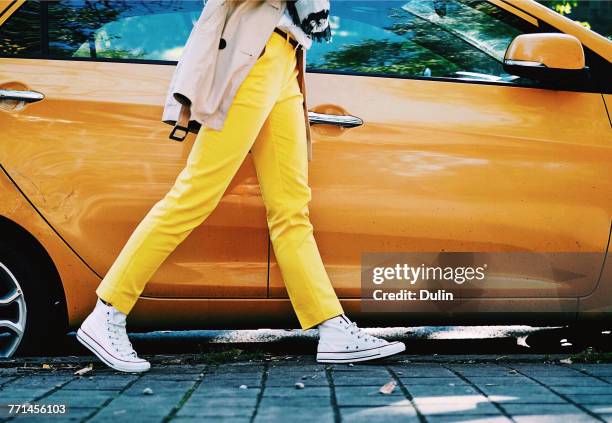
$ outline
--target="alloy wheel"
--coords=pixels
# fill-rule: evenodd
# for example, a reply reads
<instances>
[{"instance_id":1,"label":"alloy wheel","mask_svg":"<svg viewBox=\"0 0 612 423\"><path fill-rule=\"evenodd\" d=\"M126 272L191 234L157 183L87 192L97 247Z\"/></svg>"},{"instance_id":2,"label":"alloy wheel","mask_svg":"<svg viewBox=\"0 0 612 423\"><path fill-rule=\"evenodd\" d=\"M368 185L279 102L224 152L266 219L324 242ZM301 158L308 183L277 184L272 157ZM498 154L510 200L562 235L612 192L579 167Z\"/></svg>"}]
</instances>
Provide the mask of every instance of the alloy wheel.
<instances>
[{"instance_id":1,"label":"alloy wheel","mask_svg":"<svg viewBox=\"0 0 612 423\"><path fill-rule=\"evenodd\" d=\"M0 357L11 357L15 352L24 337L27 313L26 303L23 291L15 276L4 264L0 262Z\"/></svg>"}]
</instances>

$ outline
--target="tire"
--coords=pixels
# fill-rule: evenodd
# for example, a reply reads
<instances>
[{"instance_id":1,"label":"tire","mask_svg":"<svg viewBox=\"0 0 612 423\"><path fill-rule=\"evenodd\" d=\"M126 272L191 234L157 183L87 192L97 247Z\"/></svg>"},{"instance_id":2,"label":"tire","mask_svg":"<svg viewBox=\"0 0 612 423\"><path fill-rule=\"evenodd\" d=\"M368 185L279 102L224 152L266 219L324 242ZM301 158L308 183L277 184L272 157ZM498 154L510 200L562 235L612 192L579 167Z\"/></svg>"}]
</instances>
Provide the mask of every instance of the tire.
<instances>
[{"instance_id":1,"label":"tire","mask_svg":"<svg viewBox=\"0 0 612 423\"><path fill-rule=\"evenodd\" d=\"M55 352L64 342L67 326L64 300L58 277L47 254L42 255L39 249L32 245L15 239L0 240L0 357L15 355L48 355ZM23 331L20 337L19 328Z\"/></svg>"}]
</instances>

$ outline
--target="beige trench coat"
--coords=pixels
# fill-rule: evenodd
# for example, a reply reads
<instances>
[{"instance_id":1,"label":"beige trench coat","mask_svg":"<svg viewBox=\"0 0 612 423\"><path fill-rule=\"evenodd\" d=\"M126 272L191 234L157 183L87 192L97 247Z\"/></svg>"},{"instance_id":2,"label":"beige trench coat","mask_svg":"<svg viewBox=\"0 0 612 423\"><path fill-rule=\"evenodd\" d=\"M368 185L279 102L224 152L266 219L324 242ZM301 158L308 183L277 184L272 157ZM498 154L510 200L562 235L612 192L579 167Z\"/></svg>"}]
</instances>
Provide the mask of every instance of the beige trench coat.
<instances>
[{"instance_id":1,"label":"beige trench coat","mask_svg":"<svg viewBox=\"0 0 612 423\"><path fill-rule=\"evenodd\" d=\"M218 130L222 129L229 108L237 90L262 52L267 42L286 7L285 0L208 0L192 30L173 74L167 94L162 118L163 122L174 126L170 138L181 140L189 132L197 133L202 125ZM305 75L306 50L300 46L296 51L299 85L304 98L304 117L306 125L307 152L309 162L312 158L311 135L306 102Z\"/></svg>"}]
</instances>

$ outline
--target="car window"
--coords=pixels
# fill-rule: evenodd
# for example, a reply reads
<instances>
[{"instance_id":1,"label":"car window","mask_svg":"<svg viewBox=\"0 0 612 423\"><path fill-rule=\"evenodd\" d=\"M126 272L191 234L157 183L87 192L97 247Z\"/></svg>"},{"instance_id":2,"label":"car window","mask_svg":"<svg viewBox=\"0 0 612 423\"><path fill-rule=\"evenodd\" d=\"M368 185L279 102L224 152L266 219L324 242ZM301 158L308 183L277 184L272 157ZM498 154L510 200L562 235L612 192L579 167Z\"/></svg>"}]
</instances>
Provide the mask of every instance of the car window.
<instances>
[{"instance_id":1,"label":"car window","mask_svg":"<svg viewBox=\"0 0 612 423\"><path fill-rule=\"evenodd\" d=\"M75 0L43 1L28 0L0 29L0 54L5 56L60 58L76 58L173 61L178 60L188 37L203 8L203 1L125 0L109 1Z\"/></svg>"},{"instance_id":2,"label":"car window","mask_svg":"<svg viewBox=\"0 0 612 423\"><path fill-rule=\"evenodd\" d=\"M516 35L537 31L537 27L485 0L404 0L400 1L342 1L334 3L331 20L333 35L332 42L327 44L314 44L308 54L308 70L331 71L386 76L432 78L449 78L461 80L532 84L536 82L505 73L502 65L503 57L507 47Z\"/></svg>"}]
</instances>

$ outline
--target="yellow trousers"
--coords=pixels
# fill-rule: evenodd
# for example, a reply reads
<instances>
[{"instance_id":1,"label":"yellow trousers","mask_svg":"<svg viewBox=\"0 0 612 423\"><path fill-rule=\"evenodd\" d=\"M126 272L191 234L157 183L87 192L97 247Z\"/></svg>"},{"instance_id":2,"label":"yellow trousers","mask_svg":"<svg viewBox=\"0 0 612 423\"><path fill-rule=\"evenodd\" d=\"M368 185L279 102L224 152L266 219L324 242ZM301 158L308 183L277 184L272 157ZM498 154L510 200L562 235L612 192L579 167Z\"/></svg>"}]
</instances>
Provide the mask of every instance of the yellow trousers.
<instances>
[{"instance_id":1,"label":"yellow trousers","mask_svg":"<svg viewBox=\"0 0 612 423\"><path fill-rule=\"evenodd\" d=\"M265 52L257 61L237 91L222 130L218 131L203 126L198 133L184 169L179 174L173 186L163 199L156 203L137 227L95 292L99 297L126 314L130 312L147 283L170 253L213 212L250 149L252 153L266 211L271 241L289 296L302 328L309 328L343 312L323 264L314 238L308 207L311 195L308 179L306 131L303 113L303 98L297 79L298 72L296 54L293 46L280 34L273 32L266 44Z\"/></svg>"}]
</instances>

